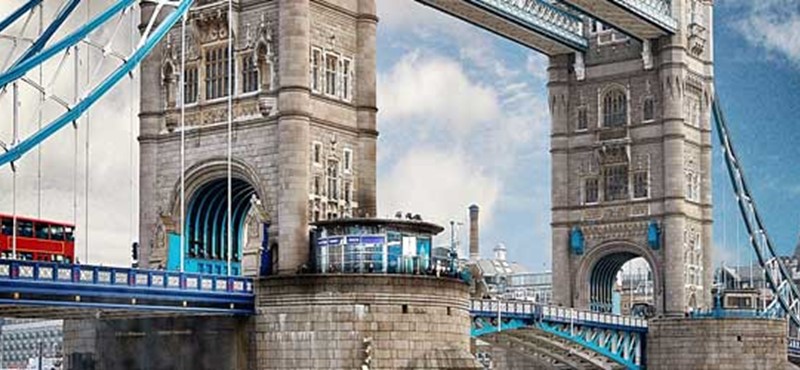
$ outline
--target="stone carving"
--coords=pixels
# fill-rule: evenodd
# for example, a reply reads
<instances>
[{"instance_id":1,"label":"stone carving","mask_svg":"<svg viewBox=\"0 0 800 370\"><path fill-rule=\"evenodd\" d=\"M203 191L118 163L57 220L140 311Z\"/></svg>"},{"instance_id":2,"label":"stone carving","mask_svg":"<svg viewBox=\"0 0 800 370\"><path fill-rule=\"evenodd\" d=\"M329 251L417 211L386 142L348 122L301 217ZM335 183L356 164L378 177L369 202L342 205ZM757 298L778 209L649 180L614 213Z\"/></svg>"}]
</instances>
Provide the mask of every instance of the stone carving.
<instances>
[{"instance_id":1,"label":"stone carving","mask_svg":"<svg viewBox=\"0 0 800 370\"><path fill-rule=\"evenodd\" d=\"M649 204L634 204L630 205L625 205L602 207L587 209L582 210L582 221L613 221L626 220L632 217L646 216L650 214L650 209Z\"/></svg>"},{"instance_id":2,"label":"stone carving","mask_svg":"<svg viewBox=\"0 0 800 370\"><path fill-rule=\"evenodd\" d=\"M627 222L625 223L615 223L600 225L594 225L584 226L582 230L586 239L589 240L600 241L600 242L613 239L620 240L628 240L633 241L642 240L646 237L648 222Z\"/></svg>"}]
</instances>

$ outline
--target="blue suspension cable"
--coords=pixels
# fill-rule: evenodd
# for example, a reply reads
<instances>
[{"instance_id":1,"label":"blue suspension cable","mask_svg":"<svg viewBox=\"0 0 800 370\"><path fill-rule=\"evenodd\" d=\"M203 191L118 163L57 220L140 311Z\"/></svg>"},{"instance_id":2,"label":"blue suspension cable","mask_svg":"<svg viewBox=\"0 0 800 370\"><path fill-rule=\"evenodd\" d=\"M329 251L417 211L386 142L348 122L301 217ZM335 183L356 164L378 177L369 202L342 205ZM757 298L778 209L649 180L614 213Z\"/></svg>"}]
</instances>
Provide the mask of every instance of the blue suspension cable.
<instances>
[{"instance_id":1,"label":"blue suspension cable","mask_svg":"<svg viewBox=\"0 0 800 370\"><path fill-rule=\"evenodd\" d=\"M0 167L18 159L54 134L66 125L75 120L136 67L152 50L186 12L192 4L194 0L184 0L169 16L165 18L152 35L131 57L131 58L116 70L70 110L66 112L39 131L12 147L5 153L0 154ZM22 75L42 61L62 50L73 45L69 43L70 39L77 42L91 30L97 28L99 20L107 20L117 12L136 0L120 0L118 3L72 35L24 62L19 66L0 77L0 83L12 81Z\"/></svg>"},{"instance_id":2,"label":"blue suspension cable","mask_svg":"<svg viewBox=\"0 0 800 370\"><path fill-rule=\"evenodd\" d=\"M95 30L103 25L114 16L134 4L137 0L119 0L105 11L68 36L17 65L11 68L0 76L0 86L3 86L22 77L31 70L55 55L71 47L80 42ZM185 0L190 2L192 0ZM149 48L152 49L154 45Z\"/></svg>"},{"instance_id":3,"label":"blue suspension cable","mask_svg":"<svg viewBox=\"0 0 800 370\"><path fill-rule=\"evenodd\" d=\"M42 50L59 28L64 24L67 19L80 3L80 0L70 0L61 10L57 16L49 26L44 30L40 36L19 59L15 63L12 68L25 61Z\"/></svg>"},{"instance_id":4,"label":"blue suspension cable","mask_svg":"<svg viewBox=\"0 0 800 370\"><path fill-rule=\"evenodd\" d=\"M25 4L12 13L12 14L0 22L0 32L2 32L22 16L41 3L44 0L30 0Z\"/></svg>"}]
</instances>

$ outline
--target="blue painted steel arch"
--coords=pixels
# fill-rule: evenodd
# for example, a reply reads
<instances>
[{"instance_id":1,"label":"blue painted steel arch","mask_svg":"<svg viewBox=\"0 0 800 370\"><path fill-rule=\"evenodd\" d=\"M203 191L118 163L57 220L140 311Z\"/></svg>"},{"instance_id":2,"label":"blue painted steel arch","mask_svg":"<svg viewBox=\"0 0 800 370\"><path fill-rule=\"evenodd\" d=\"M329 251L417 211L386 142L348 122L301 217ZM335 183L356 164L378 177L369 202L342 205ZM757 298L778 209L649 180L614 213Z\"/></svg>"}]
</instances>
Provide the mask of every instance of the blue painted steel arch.
<instances>
[{"instance_id":1,"label":"blue painted steel arch","mask_svg":"<svg viewBox=\"0 0 800 370\"><path fill-rule=\"evenodd\" d=\"M183 247L185 252L185 271L190 272L215 273L223 274L227 272L227 211L228 207L227 188L227 177L220 177L203 184L191 197L188 203L186 222L183 226L186 237ZM231 207L233 211L232 219L233 231L232 260L231 267L233 274L237 275L241 273L241 264L244 240L243 230L247 215L251 206L250 200L256 193L255 187L245 180L235 177L231 179L232 185L232 202ZM178 258L179 254L180 243L172 243L170 247L170 258ZM179 269L179 261L169 261L169 269ZM193 248L195 253L190 253Z\"/></svg>"}]
</instances>

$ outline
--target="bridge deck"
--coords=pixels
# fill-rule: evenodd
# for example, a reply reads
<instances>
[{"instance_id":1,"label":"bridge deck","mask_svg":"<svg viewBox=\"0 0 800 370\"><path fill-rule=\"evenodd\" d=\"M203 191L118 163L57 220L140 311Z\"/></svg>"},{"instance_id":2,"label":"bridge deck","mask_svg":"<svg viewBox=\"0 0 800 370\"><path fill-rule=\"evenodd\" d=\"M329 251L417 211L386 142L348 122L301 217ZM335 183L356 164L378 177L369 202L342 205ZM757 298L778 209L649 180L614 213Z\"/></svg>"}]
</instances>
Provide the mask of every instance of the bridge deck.
<instances>
[{"instance_id":1,"label":"bridge deck","mask_svg":"<svg viewBox=\"0 0 800 370\"><path fill-rule=\"evenodd\" d=\"M254 293L252 280L247 278L183 273L176 272L84 265L70 265L30 261L0 260L0 308L4 317L67 318L103 315L105 317L134 317L172 315L250 315L254 313Z\"/></svg>"}]
</instances>

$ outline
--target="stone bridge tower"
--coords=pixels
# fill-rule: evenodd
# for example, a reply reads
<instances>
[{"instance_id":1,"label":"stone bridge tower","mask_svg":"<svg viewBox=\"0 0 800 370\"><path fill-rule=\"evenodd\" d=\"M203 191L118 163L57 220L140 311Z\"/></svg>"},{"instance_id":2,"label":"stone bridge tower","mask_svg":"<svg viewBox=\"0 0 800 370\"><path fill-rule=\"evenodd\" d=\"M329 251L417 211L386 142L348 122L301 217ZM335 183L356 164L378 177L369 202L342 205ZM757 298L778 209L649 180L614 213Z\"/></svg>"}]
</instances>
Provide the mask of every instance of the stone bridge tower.
<instances>
[{"instance_id":1,"label":"stone bridge tower","mask_svg":"<svg viewBox=\"0 0 800 370\"><path fill-rule=\"evenodd\" d=\"M712 0L672 0L672 14L679 24L675 35L639 41L600 22L587 21L585 29L591 43L582 65L572 56L551 57L549 92L552 117L552 238L555 303L585 309L610 310L615 276L624 263L636 257L644 257L652 271L656 310L677 316L689 309L710 308L712 276L712 227L710 106L713 94Z\"/></svg>"},{"instance_id":2,"label":"stone bridge tower","mask_svg":"<svg viewBox=\"0 0 800 370\"><path fill-rule=\"evenodd\" d=\"M176 266L180 233L185 233L187 266L206 272L224 272L226 256L228 78L232 78L233 259L247 275L256 272L258 250L267 232L273 266L279 272L293 272L308 259L308 221L313 220L375 214L376 111L375 92L375 39L377 20L374 0L340 1L279 0L234 0L232 14L233 58L228 60L228 1L198 0L189 14L186 31L185 96L180 97L181 69L181 29L178 25L141 65L140 208L140 230L143 266ZM185 128L186 222L180 225L180 99L186 102ZM143 1L143 13L151 13L155 6ZM227 76L228 63L232 63L233 76Z\"/></svg>"}]
</instances>

